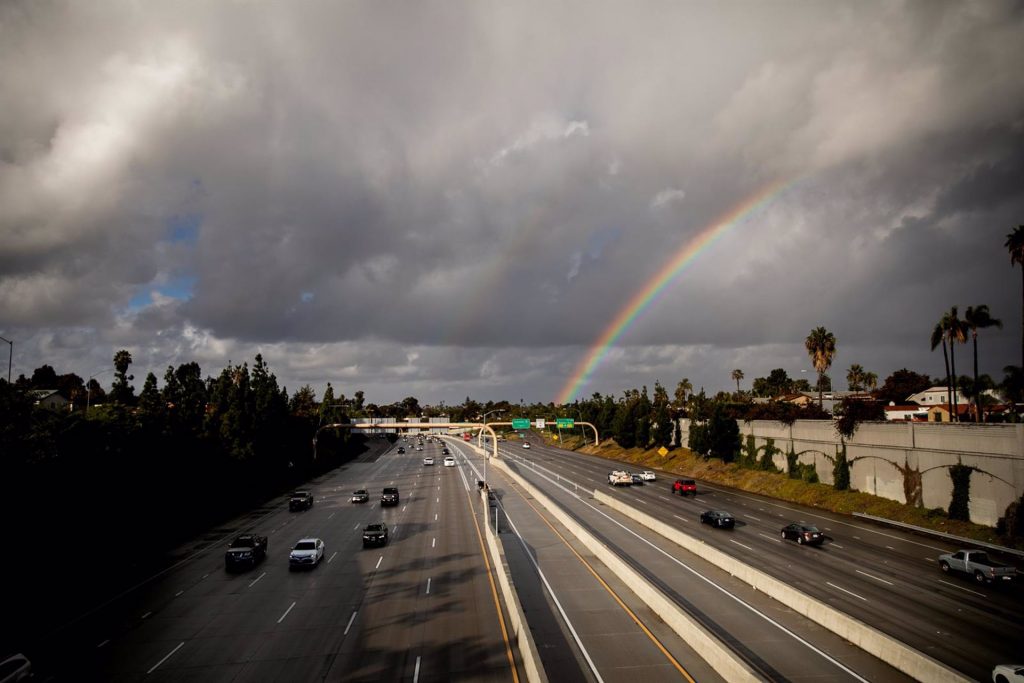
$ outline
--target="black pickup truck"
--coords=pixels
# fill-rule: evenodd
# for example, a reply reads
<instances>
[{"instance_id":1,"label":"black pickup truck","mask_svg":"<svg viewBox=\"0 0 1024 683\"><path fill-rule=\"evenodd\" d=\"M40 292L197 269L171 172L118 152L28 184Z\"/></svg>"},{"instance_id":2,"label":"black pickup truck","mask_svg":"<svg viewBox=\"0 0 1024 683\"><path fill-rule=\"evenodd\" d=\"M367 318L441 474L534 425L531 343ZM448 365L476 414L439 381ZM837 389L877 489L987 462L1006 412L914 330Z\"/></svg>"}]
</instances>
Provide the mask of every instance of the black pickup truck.
<instances>
[{"instance_id":1,"label":"black pickup truck","mask_svg":"<svg viewBox=\"0 0 1024 683\"><path fill-rule=\"evenodd\" d=\"M289 510L292 511L309 509L313 506L314 498L312 492L305 490L299 490L292 493L289 498Z\"/></svg>"},{"instance_id":2,"label":"black pickup truck","mask_svg":"<svg viewBox=\"0 0 1024 683\"><path fill-rule=\"evenodd\" d=\"M230 544L225 554L225 568L230 571L241 568L250 568L265 559L268 547L268 537L254 534L243 534L236 537Z\"/></svg>"}]
</instances>

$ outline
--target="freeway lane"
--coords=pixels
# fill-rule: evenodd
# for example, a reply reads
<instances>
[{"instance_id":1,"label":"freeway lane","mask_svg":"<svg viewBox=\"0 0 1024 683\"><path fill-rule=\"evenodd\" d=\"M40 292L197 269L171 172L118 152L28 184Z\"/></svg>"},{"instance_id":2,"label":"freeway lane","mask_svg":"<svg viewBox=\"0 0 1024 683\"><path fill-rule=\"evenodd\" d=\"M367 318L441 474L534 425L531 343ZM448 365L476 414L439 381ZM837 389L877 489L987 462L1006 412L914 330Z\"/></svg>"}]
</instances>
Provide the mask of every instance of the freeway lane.
<instances>
[{"instance_id":1,"label":"freeway lane","mask_svg":"<svg viewBox=\"0 0 1024 683\"><path fill-rule=\"evenodd\" d=\"M661 472L655 485L614 489L607 486L606 473L618 465L607 460L535 444L533 450L505 449L513 457L525 457L586 487L600 488L637 508L775 576L977 679L987 678L993 664L1014 659L1019 649L1019 635L1023 624L1020 588L981 586L939 573L936 555L954 548L946 543L893 530L874 528L846 517L720 487L700 484L701 495L695 500L670 495L669 485L676 475ZM819 525L830 538L822 548L801 547L779 539L779 530L784 524L798 519ZM734 532L714 530L697 523L700 510L725 508L736 515L740 523Z\"/></svg>"},{"instance_id":2,"label":"freeway lane","mask_svg":"<svg viewBox=\"0 0 1024 683\"><path fill-rule=\"evenodd\" d=\"M606 682L675 681L692 679L711 683L722 678L638 599L629 587L621 582L534 499L492 467L488 475L489 485L497 496L498 523L509 569L549 680L562 682L602 680ZM475 479L482 478L482 459L470 449L456 443L452 447Z\"/></svg>"},{"instance_id":3,"label":"freeway lane","mask_svg":"<svg viewBox=\"0 0 1024 683\"><path fill-rule=\"evenodd\" d=\"M34 658L40 671L59 680L105 680L116 681L196 679L241 681L386 680L439 680L510 681L515 675L479 542L467 487L452 469L422 467L420 452L397 455L393 449L379 458L350 463L311 485L317 501L310 511L289 513L283 501L265 515L252 530L270 536L268 559L250 571L231 575L223 570L223 542L79 623L57 643ZM321 565L310 571L290 572L287 563L288 549L303 535L324 538L327 552ZM392 541L382 548L362 549L361 531L366 522L383 520L391 527ZM397 485L402 495L400 506L380 509L380 488ZM372 493L370 502L360 506L348 502L352 490L365 487ZM440 447L427 445L428 451L440 456Z\"/></svg>"}]
</instances>

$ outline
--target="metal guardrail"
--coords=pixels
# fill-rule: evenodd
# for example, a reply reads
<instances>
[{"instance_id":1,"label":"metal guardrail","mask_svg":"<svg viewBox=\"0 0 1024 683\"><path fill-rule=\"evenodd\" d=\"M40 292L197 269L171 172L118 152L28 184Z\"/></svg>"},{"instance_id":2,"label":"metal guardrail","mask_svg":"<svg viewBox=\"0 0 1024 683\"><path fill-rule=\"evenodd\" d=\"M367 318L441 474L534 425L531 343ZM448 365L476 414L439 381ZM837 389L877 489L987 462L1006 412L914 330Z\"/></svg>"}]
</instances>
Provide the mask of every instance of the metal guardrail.
<instances>
[{"instance_id":1,"label":"metal guardrail","mask_svg":"<svg viewBox=\"0 0 1024 683\"><path fill-rule=\"evenodd\" d=\"M1014 549L1002 546L929 529L864 513L854 512L853 516L870 520L876 522L906 529L925 535L930 535L957 542L963 546L978 546L1003 553L1024 557L1024 551Z\"/></svg>"}]
</instances>

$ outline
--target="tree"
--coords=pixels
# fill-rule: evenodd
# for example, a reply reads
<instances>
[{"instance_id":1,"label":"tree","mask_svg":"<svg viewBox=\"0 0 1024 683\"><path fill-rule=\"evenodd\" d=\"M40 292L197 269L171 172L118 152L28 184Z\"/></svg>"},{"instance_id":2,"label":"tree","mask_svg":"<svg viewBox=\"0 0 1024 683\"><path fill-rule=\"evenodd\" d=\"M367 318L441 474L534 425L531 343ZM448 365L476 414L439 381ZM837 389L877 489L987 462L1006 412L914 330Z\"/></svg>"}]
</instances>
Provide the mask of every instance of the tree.
<instances>
[{"instance_id":1,"label":"tree","mask_svg":"<svg viewBox=\"0 0 1024 683\"><path fill-rule=\"evenodd\" d=\"M290 412L295 415L307 418L314 417L317 413L317 409L315 392L309 384L303 386L292 395L289 407Z\"/></svg>"},{"instance_id":2,"label":"tree","mask_svg":"<svg viewBox=\"0 0 1024 683\"><path fill-rule=\"evenodd\" d=\"M140 411L145 415L152 417L160 416L163 412L163 404L160 393L157 388L157 378L151 371L146 376L143 388L140 394L138 403Z\"/></svg>"},{"instance_id":3,"label":"tree","mask_svg":"<svg viewBox=\"0 0 1024 683\"><path fill-rule=\"evenodd\" d=\"M58 378L54 368L49 365L45 364L34 370L30 382L33 389L57 389Z\"/></svg>"},{"instance_id":4,"label":"tree","mask_svg":"<svg viewBox=\"0 0 1024 683\"><path fill-rule=\"evenodd\" d=\"M819 376L818 388L819 398L819 407L823 405L822 378L830 366L836 353L836 337L824 327L819 326L811 331L805 341L805 347L811 359L813 365Z\"/></svg>"},{"instance_id":5,"label":"tree","mask_svg":"<svg viewBox=\"0 0 1024 683\"><path fill-rule=\"evenodd\" d=\"M732 379L736 382L737 388L737 394L741 393L740 392L740 386L739 384L742 379L744 379L744 372L740 369L734 369L731 374Z\"/></svg>"},{"instance_id":6,"label":"tree","mask_svg":"<svg viewBox=\"0 0 1024 683\"><path fill-rule=\"evenodd\" d=\"M864 386L868 391L873 391L877 386L878 377L876 373L872 372L865 372L863 380L864 382Z\"/></svg>"},{"instance_id":7,"label":"tree","mask_svg":"<svg viewBox=\"0 0 1024 683\"><path fill-rule=\"evenodd\" d=\"M882 387L873 393L874 397L885 404L891 403L896 404L903 404L909 396L931 387L935 382L927 375L922 375L905 368L903 368L894 372L885 379Z\"/></svg>"},{"instance_id":8,"label":"tree","mask_svg":"<svg viewBox=\"0 0 1024 683\"><path fill-rule=\"evenodd\" d=\"M999 386L1002 396L1008 403L1015 404L1024 402L1024 367L1009 365L1003 368L1004 378Z\"/></svg>"},{"instance_id":9,"label":"tree","mask_svg":"<svg viewBox=\"0 0 1024 683\"><path fill-rule=\"evenodd\" d=\"M129 351L122 349L115 353L113 358L113 362L115 369L115 379L113 383L110 398L115 402L128 405L134 403L134 389L127 383L135 378L127 374L128 369L132 362L132 358Z\"/></svg>"},{"instance_id":10,"label":"tree","mask_svg":"<svg viewBox=\"0 0 1024 683\"><path fill-rule=\"evenodd\" d=\"M969 306L965 312L964 322L971 334L973 345L973 367L974 385L973 389L976 421L980 422L984 421L981 406L978 399L981 389L979 383L978 360L978 346L977 342L978 330L993 327L1002 328L1002 321L991 317L988 306L983 304L976 306Z\"/></svg>"},{"instance_id":11,"label":"tree","mask_svg":"<svg viewBox=\"0 0 1024 683\"><path fill-rule=\"evenodd\" d=\"M865 376L866 374L863 367L859 364L852 364L848 370L846 376L849 390L856 392L863 390L865 382Z\"/></svg>"},{"instance_id":12,"label":"tree","mask_svg":"<svg viewBox=\"0 0 1024 683\"><path fill-rule=\"evenodd\" d=\"M757 378L753 381L752 390L755 395L762 397L770 398L792 392L794 389L793 379L789 378L787 372L781 368L777 368L772 370L767 378Z\"/></svg>"},{"instance_id":13,"label":"tree","mask_svg":"<svg viewBox=\"0 0 1024 683\"><path fill-rule=\"evenodd\" d=\"M818 379L815 386L815 390L821 392L830 392L833 390L831 377L827 374L821 374Z\"/></svg>"},{"instance_id":14,"label":"tree","mask_svg":"<svg viewBox=\"0 0 1024 683\"><path fill-rule=\"evenodd\" d=\"M739 428L736 420L729 416L722 404L715 404L707 428L707 441L711 456L719 458L728 463L733 461L740 446Z\"/></svg>"},{"instance_id":15,"label":"tree","mask_svg":"<svg viewBox=\"0 0 1024 683\"><path fill-rule=\"evenodd\" d=\"M330 382L328 382L320 406L320 422L332 423L336 420L331 419L334 413L336 403L333 388Z\"/></svg>"},{"instance_id":16,"label":"tree","mask_svg":"<svg viewBox=\"0 0 1024 683\"><path fill-rule=\"evenodd\" d=\"M944 335L949 340L950 368L949 386L950 390L951 412L954 421L959 421L958 403L955 383L957 375L955 361L955 344L965 344L967 340L967 326L958 316L957 306L952 306L948 314L943 316Z\"/></svg>"},{"instance_id":17,"label":"tree","mask_svg":"<svg viewBox=\"0 0 1024 683\"><path fill-rule=\"evenodd\" d=\"M687 401L687 395L693 391L693 386L688 378L683 378L678 382L674 395L674 407L678 410L683 410Z\"/></svg>"},{"instance_id":18,"label":"tree","mask_svg":"<svg viewBox=\"0 0 1024 683\"><path fill-rule=\"evenodd\" d=\"M1011 267L1016 264L1021 266L1022 280L1022 303L1021 334L1021 367L1024 368L1024 225L1020 225L1009 234L1004 245L1007 249L1010 255Z\"/></svg>"},{"instance_id":19,"label":"tree","mask_svg":"<svg viewBox=\"0 0 1024 683\"><path fill-rule=\"evenodd\" d=\"M647 387L643 386L642 392L637 400L634 414L635 436L635 445L642 449L647 449L650 443L650 433L652 406L648 394Z\"/></svg>"}]
</instances>

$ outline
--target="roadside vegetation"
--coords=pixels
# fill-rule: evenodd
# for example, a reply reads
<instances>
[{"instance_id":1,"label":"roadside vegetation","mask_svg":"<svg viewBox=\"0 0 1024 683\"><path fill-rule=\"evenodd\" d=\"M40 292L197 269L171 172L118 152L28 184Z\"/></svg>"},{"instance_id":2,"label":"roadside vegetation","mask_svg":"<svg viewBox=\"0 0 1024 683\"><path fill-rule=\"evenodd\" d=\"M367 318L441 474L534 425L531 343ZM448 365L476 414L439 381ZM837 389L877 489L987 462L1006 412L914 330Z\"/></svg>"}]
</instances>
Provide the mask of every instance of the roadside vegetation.
<instances>
[{"instance_id":1,"label":"roadside vegetation","mask_svg":"<svg viewBox=\"0 0 1024 683\"><path fill-rule=\"evenodd\" d=\"M576 448L579 452L630 463L638 469L655 469L777 499L843 514L859 512L981 541L1024 549L1024 538L1009 536L989 527L949 518L945 510L919 508L865 493L849 490L837 490L831 485L810 482L739 462L730 463L698 456L686 448L676 448L663 457L654 449L623 448L612 441L606 441L596 448L592 444ZM671 482L659 481L653 485L667 485ZM567 441L566 446L576 445Z\"/></svg>"}]
</instances>

